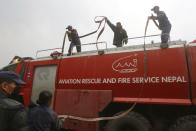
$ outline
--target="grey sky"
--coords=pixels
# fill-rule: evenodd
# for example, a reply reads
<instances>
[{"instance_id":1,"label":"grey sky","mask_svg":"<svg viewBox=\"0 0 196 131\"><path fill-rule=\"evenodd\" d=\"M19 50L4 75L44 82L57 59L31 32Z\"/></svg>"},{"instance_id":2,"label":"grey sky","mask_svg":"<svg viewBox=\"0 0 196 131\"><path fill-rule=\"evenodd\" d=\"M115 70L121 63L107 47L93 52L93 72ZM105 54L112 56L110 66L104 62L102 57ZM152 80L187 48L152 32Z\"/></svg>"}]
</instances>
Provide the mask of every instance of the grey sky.
<instances>
[{"instance_id":1,"label":"grey sky","mask_svg":"<svg viewBox=\"0 0 196 131\"><path fill-rule=\"evenodd\" d=\"M189 41L196 39L196 14L195 16L196 8L196 0L0 0L0 55L1 59L0 68L8 64L8 62L16 55L23 56L28 56L35 57L36 50L53 48L62 46L62 42L66 26L70 24L77 29L80 35L88 33L96 29L97 27L93 20L96 15L106 16L114 23L120 21L130 37L141 36L144 34L144 30L147 17L153 13L149 10L155 5L159 5L161 10L165 11L172 24L171 39L174 40L180 40L178 39ZM107 25L105 31L101 37L100 41L107 41L109 48L113 47L112 44L113 34L110 28ZM160 32L151 21L148 30L148 34L159 34ZM82 43L95 42L97 34L87 38L81 39ZM142 44L142 40L138 41L129 41L129 45L133 44ZM65 51L67 52L69 44L67 40ZM94 48L84 46L83 50ZM159 41L159 38L155 39Z\"/></svg>"}]
</instances>

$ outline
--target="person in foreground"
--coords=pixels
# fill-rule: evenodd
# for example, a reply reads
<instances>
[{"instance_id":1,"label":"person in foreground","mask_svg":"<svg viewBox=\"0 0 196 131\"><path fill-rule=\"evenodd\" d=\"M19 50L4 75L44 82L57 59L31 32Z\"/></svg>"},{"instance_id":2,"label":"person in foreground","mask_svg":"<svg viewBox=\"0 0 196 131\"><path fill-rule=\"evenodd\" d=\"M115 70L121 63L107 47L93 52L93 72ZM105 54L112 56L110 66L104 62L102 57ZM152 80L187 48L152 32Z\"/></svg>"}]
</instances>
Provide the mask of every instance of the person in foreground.
<instances>
[{"instance_id":1,"label":"person in foreground","mask_svg":"<svg viewBox=\"0 0 196 131\"><path fill-rule=\"evenodd\" d=\"M52 103L52 93L48 91L42 91L39 95L39 99L37 100L37 104L40 106L33 106L33 108L29 109L29 121L30 131L56 131L60 130L62 125L64 121L63 120L59 120L58 121L57 116L50 108L50 107Z\"/></svg>"},{"instance_id":2,"label":"person in foreground","mask_svg":"<svg viewBox=\"0 0 196 131\"><path fill-rule=\"evenodd\" d=\"M7 71L2 71L4 72L0 72L0 131L27 131L29 130L27 120L27 113L23 105L20 103L12 99L8 98L13 92L16 87L20 85L25 85L25 83L21 80L20 75L17 74L13 72Z\"/></svg>"}]
</instances>

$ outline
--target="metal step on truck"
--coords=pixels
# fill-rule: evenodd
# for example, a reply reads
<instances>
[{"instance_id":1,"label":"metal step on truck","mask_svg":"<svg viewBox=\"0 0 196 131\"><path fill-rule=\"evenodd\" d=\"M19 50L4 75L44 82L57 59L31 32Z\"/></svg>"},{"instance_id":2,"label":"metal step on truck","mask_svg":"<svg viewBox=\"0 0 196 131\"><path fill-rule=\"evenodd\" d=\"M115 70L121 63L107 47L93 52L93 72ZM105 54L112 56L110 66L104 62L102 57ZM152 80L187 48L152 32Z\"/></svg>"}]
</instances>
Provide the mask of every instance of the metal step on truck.
<instances>
[{"instance_id":1,"label":"metal step on truck","mask_svg":"<svg viewBox=\"0 0 196 131\"><path fill-rule=\"evenodd\" d=\"M52 92L54 96L52 108L60 115L76 116L83 118L93 118L117 116L124 112L135 104L134 108L123 116L117 119L94 121L85 121L78 119L67 118L64 123L63 128L72 131L196 131L196 56L196 41L189 43L182 41L170 41L168 49L160 49L160 43L148 44L145 45L146 49L144 53L144 45L137 45L115 48L99 50L87 51L79 53L73 53L70 57L65 54L55 56L41 57L34 59L28 58L24 58L13 64L10 64L0 70L5 71L10 70L20 74L27 85L21 87L22 91L20 93L21 99L27 107L31 101L35 102L39 94L42 90L48 90ZM45 51L52 51L50 50L42 50Z\"/></svg>"}]
</instances>

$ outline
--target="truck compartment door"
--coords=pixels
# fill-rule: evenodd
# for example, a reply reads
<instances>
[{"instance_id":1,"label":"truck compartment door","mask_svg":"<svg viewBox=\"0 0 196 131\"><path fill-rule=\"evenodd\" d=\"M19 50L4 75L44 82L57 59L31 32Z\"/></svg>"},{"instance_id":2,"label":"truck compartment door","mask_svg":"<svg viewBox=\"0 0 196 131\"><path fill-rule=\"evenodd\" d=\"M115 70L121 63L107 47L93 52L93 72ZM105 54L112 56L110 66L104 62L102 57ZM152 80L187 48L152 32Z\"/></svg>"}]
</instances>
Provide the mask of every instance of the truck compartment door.
<instances>
[{"instance_id":1,"label":"truck compartment door","mask_svg":"<svg viewBox=\"0 0 196 131\"><path fill-rule=\"evenodd\" d=\"M55 84L56 72L57 66L55 65L51 65L49 66L41 66L35 67L35 70L33 80L32 91L31 98L32 102L36 103L37 98L38 99L40 92L43 92L41 91L45 90L49 91L53 93L53 97L54 96Z\"/></svg>"}]
</instances>

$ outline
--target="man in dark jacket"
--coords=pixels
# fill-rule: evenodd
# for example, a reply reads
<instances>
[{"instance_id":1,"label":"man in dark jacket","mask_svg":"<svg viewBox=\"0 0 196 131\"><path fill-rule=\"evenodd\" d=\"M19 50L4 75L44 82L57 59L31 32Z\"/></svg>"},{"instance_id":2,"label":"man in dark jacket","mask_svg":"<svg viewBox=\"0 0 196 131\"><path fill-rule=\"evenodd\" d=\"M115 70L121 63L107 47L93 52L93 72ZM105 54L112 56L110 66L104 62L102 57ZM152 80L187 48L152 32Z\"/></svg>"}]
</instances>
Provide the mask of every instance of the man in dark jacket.
<instances>
[{"instance_id":1,"label":"man in dark jacket","mask_svg":"<svg viewBox=\"0 0 196 131\"><path fill-rule=\"evenodd\" d=\"M120 22L117 22L115 27L115 25L113 25L106 17L107 23L110 27L114 33L113 45L115 45L117 47L122 47L124 43L127 44L128 42L128 38L126 30L122 28L122 26Z\"/></svg>"},{"instance_id":2,"label":"man in dark jacket","mask_svg":"<svg viewBox=\"0 0 196 131\"><path fill-rule=\"evenodd\" d=\"M168 48L168 41L170 36L171 26L170 22L169 22L168 18L164 12L159 10L159 6L155 6L150 10L155 11L153 12L157 14L157 16L151 16L148 18L155 20L153 21L158 20L159 25L157 25L160 30L162 31L161 36L161 42L162 40L161 48Z\"/></svg>"},{"instance_id":3,"label":"man in dark jacket","mask_svg":"<svg viewBox=\"0 0 196 131\"><path fill-rule=\"evenodd\" d=\"M9 99L8 96L11 95L15 88L19 85L24 85L25 83L21 80L19 75L13 72L3 71L5 72L0 72L0 131L28 131L27 120L27 114L22 104L12 99Z\"/></svg>"},{"instance_id":4,"label":"man in dark jacket","mask_svg":"<svg viewBox=\"0 0 196 131\"><path fill-rule=\"evenodd\" d=\"M54 113L50 108L50 107L52 103L52 93L48 91L42 91L39 95L39 99L37 100L37 104L39 104L39 106L36 106L35 104L31 102L32 107L30 108L29 109L29 121L30 131L56 131L60 130L61 127L63 123L63 120L58 120L57 118L57 114Z\"/></svg>"},{"instance_id":5,"label":"man in dark jacket","mask_svg":"<svg viewBox=\"0 0 196 131\"><path fill-rule=\"evenodd\" d=\"M73 47L76 46L77 52L81 52L81 45L80 38L79 38L77 30L72 28L73 27L69 25L66 29L68 29L67 33L68 35L69 41L71 42L70 45L68 52L68 56L72 54Z\"/></svg>"}]
</instances>

